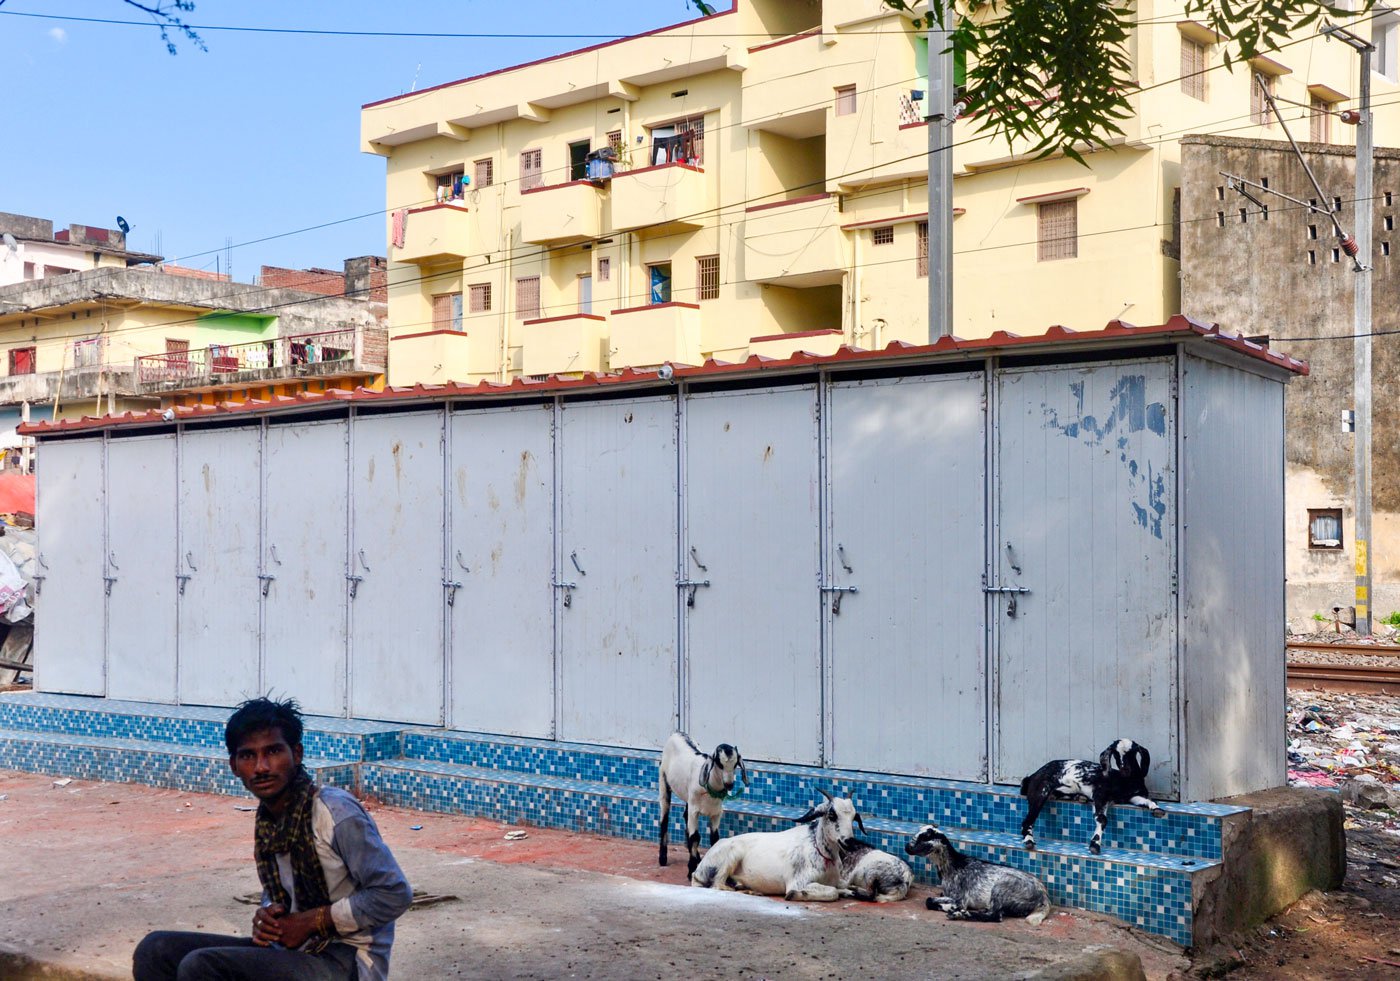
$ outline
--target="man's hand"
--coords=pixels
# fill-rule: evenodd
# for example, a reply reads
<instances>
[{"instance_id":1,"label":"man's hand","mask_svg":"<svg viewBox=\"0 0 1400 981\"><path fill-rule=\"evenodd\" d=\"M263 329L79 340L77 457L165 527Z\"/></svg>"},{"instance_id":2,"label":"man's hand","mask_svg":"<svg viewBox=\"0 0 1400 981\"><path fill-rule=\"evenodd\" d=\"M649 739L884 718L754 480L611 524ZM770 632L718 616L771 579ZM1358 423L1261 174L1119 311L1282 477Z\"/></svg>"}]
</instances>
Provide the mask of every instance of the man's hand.
<instances>
[{"instance_id":1,"label":"man's hand","mask_svg":"<svg viewBox=\"0 0 1400 981\"><path fill-rule=\"evenodd\" d=\"M252 938L255 945L266 947L275 942L283 942L283 921L286 911L284 906L275 903L268 906L259 908L253 915Z\"/></svg>"},{"instance_id":2,"label":"man's hand","mask_svg":"<svg viewBox=\"0 0 1400 981\"><path fill-rule=\"evenodd\" d=\"M284 915L277 921L280 927L280 941L287 950L296 950L312 936L316 933L321 908Z\"/></svg>"}]
</instances>

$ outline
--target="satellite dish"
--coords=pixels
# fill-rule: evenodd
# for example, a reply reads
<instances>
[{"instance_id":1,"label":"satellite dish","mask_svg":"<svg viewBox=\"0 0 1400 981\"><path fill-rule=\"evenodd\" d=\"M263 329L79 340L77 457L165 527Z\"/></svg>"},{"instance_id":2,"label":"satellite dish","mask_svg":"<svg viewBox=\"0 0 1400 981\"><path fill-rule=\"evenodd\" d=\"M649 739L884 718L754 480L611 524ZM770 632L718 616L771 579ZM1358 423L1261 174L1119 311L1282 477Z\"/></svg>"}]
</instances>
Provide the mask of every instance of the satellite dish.
<instances>
[{"instance_id":1,"label":"satellite dish","mask_svg":"<svg viewBox=\"0 0 1400 981\"><path fill-rule=\"evenodd\" d=\"M130 227L127 221L120 215L115 219L120 230L125 234L129 234L130 230Z\"/></svg>"},{"instance_id":2,"label":"satellite dish","mask_svg":"<svg viewBox=\"0 0 1400 981\"><path fill-rule=\"evenodd\" d=\"M17 242L14 236L10 233L6 232L0 238L2 238L4 245L12 252L17 251Z\"/></svg>"}]
</instances>

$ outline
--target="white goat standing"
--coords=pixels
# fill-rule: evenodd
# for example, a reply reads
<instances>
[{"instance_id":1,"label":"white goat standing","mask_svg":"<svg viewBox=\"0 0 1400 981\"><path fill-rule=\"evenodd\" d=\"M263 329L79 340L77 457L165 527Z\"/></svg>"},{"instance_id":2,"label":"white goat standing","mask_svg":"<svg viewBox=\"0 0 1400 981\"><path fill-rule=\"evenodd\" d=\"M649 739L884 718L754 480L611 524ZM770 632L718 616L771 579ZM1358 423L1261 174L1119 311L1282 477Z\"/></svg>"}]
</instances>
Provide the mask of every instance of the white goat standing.
<instances>
[{"instance_id":1,"label":"white goat standing","mask_svg":"<svg viewBox=\"0 0 1400 981\"><path fill-rule=\"evenodd\" d=\"M814 807L798 819L802 826L779 832L753 832L726 839L711 847L690 878L693 886L726 890L741 889L768 895L782 895L789 900L829 902L852 895L851 889L842 889L842 850L854 842L853 826L859 824L864 829L854 802L847 798L835 798L821 790L827 801Z\"/></svg>"},{"instance_id":2,"label":"white goat standing","mask_svg":"<svg viewBox=\"0 0 1400 981\"><path fill-rule=\"evenodd\" d=\"M683 732L675 732L668 739L663 749L659 766L658 785L660 811L659 826L659 865L666 866L668 862L669 819L672 793L681 798L685 809L686 841L689 854L688 875L693 874L699 862L699 816L705 815L709 824L711 848L719 839L724 800L734 792L736 768L747 787L749 780L748 772L736 747L726 743L719 744L713 754L705 755Z\"/></svg>"}]
</instances>

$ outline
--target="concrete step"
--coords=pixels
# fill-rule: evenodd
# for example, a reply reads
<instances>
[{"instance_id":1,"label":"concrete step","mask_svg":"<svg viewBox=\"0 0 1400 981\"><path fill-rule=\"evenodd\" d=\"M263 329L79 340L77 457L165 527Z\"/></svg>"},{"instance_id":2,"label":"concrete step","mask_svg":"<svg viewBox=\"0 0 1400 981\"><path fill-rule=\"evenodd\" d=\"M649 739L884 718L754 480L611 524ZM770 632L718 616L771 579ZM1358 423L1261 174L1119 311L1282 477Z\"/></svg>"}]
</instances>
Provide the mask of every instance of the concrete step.
<instances>
[{"instance_id":1,"label":"concrete step","mask_svg":"<svg viewBox=\"0 0 1400 981\"><path fill-rule=\"evenodd\" d=\"M166 741L7 728L0 728L0 768L86 780L135 783L199 793L212 793L248 797L247 791L230 769L225 747L181 746ZM303 761L318 782L354 790L356 783L356 763L307 756Z\"/></svg>"},{"instance_id":2,"label":"concrete step","mask_svg":"<svg viewBox=\"0 0 1400 981\"><path fill-rule=\"evenodd\" d=\"M200 706L181 706L95 697L28 692L0 693L0 727L15 729L140 740L182 746L218 749L226 757L223 729L232 709ZM398 757L403 725L317 716L306 716L303 742L306 755L320 759L345 762Z\"/></svg>"},{"instance_id":3,"label":"concrete step","mask_svg":"<svg viewBox=\"0 0 1400 981\"><path fill-rule=\"evenodd\" d=\"M362 791L389 804L489 818L504 822L556 828L642 840L655 840L658 828L655 791L639 786L444 762L406 759L363 763L360 768ZM969 830L948 826L943 829L962 851L982 859L1001 862L1034 873L1045 882L1055 903L1106 912L1182 944L1191 943L1193 890L1198 877L1215 875L1220 863L1191 856L1173 856L1109 847L1095 856L1082 844L1042 839L1037 852L1024 851L1015 833ZM770 803L746 796L726 802L723 834L786 830L808 805ZM924 822L871 816L865 819L866 838L884 850L904 857L903 846ZM671 820L672 864L680 866L679 878L684 879L683 825L676 807ZM910 862L921 882L936 882L936 874L925 860ZM702 827L702 842L708 842L708 831Z\"/></svg>"},{"instance_id":4,"label":"concrete step","mask_svg":"<svg viewBox=\"0 0 1400 981\"><path fill-rule=\"evenodd\" d=\"M1027 804L1014 787L928 778L748 761L752 783L739 800L804 808L820 799L820 790L854 795L863 814L904 822L1018 835ZM407 729L403 736L403 758L546 776L557 776L642 788L655 800L659 754L655 752L433 729ZM1248 809L1214 804L1162 803L1167 816L1160 818L1134 807L1111 807L1104 847L1217 861L1222 855L1222 830L1225 818ZM1059 801L1048 804L1038 819L1035 831L1038 842L1060 841L1086 844L1093 832L1093 809L1084 803Z\"/></svg>"}]
</instances>

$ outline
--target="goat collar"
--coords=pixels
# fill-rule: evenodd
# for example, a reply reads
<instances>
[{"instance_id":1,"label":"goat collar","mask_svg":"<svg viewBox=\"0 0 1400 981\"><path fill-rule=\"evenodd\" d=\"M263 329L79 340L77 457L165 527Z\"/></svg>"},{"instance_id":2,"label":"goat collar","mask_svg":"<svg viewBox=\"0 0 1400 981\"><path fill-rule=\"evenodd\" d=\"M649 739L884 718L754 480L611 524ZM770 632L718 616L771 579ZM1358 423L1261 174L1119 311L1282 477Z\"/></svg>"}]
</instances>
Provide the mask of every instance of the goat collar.
<instances>
[{"instance_id":1,"label":"goat collar","mask_svg":"<svg viewBox=\"0 0 1400 981\"><path fill-rule=\"evenodd\" d=\"M828 866L834 864L835 860L834 856L826 854L822 849L820 833L813 834L813 840L814 846L818 854Z\"/></svg>"}]
</instances>

